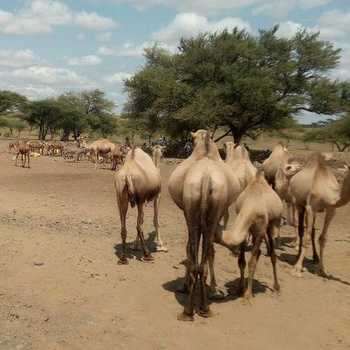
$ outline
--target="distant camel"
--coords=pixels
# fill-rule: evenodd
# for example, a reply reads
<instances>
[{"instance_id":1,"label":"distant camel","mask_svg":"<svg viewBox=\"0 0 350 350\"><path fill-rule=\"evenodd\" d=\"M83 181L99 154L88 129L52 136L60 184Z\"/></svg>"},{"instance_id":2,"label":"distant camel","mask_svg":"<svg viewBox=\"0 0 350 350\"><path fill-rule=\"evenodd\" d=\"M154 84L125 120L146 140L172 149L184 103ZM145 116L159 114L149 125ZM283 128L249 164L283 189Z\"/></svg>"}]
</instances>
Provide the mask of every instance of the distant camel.
<instances>
[{"instance_id":1,"label":"distant camel","mask_svg":"<svg viewBox=\"0 0 350 350\"><path fill-rule=\"evenodd\" d=\"M191 156L180 164L170 176L168 188L171 196L175 203L184 213L188 230L186 277L185 288L189 293L188 303L185 307L183 312L178 318L185 321L193 320L195 287L198 278L200 279L201 299L198 313L204 317L210 317L211 313L208 305L206 280L208 275L208 262L211 272L211 289L216 288L214 273L214 252L213 241L220 221L226 210L238 196L240 186L232 170L222 161L215 143L210 137L210 133L205 130L199 130L193 134L194 148ZM200 265L198 259L200 241L202 241L202 254Z\"/></svg>"},{"instance_id":2,"label":"distant camel","mask_svg":"<svg viewBox=\"0 0 350 350\"><path fill-rule=\"evenodd\" d=\"M27 167L30 168L30 147L27 142L22 141L21 143L20 141L17 147L17 152L15 162L15 166L17 166L19 156L21 155L21 157L22 167L24 168L27 162Z\"/></svg>"},{"instance_id":3,"label":"distant camel","mask_svg":"<svg viewBox=\"0 0 350 350\"><path fill-rule=\"evenodd\" d=\"M99 157L102 157L104 160L108 154L112 153L115 147L115 144L106 139L100 139L91 143L91 145L87 147L90 149L90 155L93 159L95 163L95 169L97 169L99 160Z\"/></svg>"},{"instance_id":4,"label":"distant camel","mask_svg":"<svg viewBox=\"0 0 350 350\"><path fill-rule=\"evenodd\" d=\"M277 292L280 289L277 277L276 264L276 257L274 247L274 238L275 231L279 228L283 206L279 197L266 181L262 169L256 173L255 178L239 196L236 203L236 209L238 214L231 230L218 233L217 238L218 242L229 248L240 245L240 253L238 262L241 274L240 279L240 291L243 292L246 299L250 300L252 296L252 290L253 280L257 262L261 253L260 248L261 243L265 238L273 267L274 283L274 288ZM245 280L244 275L246 263L245 258L246 240L251 233L253 241L253 246L251 258L249 262L249 270L248 285L245 290Z\"/></svg>"},{"instance_id":5,"label":"distant camel","mask_svg":"<svg viewBox=\"0 0 350 350\"><path fill-rule=\"evenodd\" d=\"M134 147L128 154L124 164L120 170L115 173L115 186L117 201L121 222L122 252L119 262L121 264L127 264L126 249L126 240L127 236L126 221L126 216L129 204L130 203L131 207L137 206L138 210L137 223L137 232L144 254L144 261L154 260L146 246L142 227L144 219L144 212L143 210L145 202L154 201L159 194L161 189L161 182L160 171L154 164L150 156L140 149Z\"/></svg>"},{"instance_id":6,"label":"distant camel","mask_svg":"<svg viewBox=\"0 0 350 350\"><path fill-rule=\"evenodd\" d=\"M350 172L348 168L342 187L340 186L336 178L327 164L324 157L319 152L311 156L304 168L291 179L290 184L290 191L298 211L299 252L297 261L295 265L295 275L301 276L304 258L309 242L310 235L312 239L313 255L314 263L318 263L318 271L321 276L327 276L324 267L324 250L327 238L328 228L335 214L337 208L346 205L350 200ZM324 223L321 234L319 238L320 252L320 256L317 255L315 240L315 222L317 213L325 211L325 216ZM307 228L304 237L304 223L305 213L306 215Z\"/></svg>"}]
</instances>

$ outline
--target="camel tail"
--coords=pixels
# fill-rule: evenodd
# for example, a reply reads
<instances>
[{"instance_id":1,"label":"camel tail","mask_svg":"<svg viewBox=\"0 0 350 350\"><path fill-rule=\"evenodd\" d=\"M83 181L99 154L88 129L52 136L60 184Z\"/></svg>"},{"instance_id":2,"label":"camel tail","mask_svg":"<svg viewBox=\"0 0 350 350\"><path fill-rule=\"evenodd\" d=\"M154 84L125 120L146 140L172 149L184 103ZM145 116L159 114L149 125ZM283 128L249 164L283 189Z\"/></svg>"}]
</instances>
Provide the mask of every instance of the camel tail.
<instances>
[{"instance_id":1,"label":"camel tail","mask_svg":"<svg viewBox=\"0 0 350 350\"><path fill-rule=\"evenodd\" d=\"M136 198L135 189L131 175L127 175L125 179L126 181L126 189L128 194L129 200L131 207L135 207L136 203Z\"/></svg>"},{"instance_id":2,"label":"camel tail","mask_svg":"<svg viewBox=\"0 0 350 350\"><path fill-rule=\"evenodd\" d=\"M209 175L205 174L203 179L201 191L200 213L200 217L201 229L202 233L206 232L207 230L207 222L208 208L208 204L211 187L211 180Z\"/></svg>"}]
</instances>

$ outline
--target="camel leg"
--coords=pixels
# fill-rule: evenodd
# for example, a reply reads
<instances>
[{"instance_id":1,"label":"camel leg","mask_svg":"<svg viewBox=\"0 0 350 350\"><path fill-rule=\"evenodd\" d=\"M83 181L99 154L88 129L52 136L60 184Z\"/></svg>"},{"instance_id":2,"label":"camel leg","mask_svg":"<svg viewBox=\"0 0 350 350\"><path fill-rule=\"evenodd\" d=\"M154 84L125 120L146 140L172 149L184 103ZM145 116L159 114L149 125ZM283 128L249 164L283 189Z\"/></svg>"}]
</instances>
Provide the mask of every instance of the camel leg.
<instances>
[{"instance_id":1,"label":"camel leg","mask_svg":"<svg viewBox=\"0 0 350 350\"><path fill-rule=\"evenodd\" d=\"M294 270L294 274L299 277L301 277L301 275L303 268L303 263L306 251L308 247L309 241L309 239L311 235L313 223L315 219L315 214L312 209L308 204L306 208L307 226L306 233L304 237L300 237L300 234L299 237L300 240L299 245L299 250L298 259L295 265ZM299 225L300 227L300 222Z\"/></svg>"},{"instance_id":2,"label":"camel leg","mask_svg":"<svg viewBox=\"0 0 350 350\"><path fill-rule=\"evenodd\" d=\"M195 286L197 281L198 275L198 244L199 240L198 233L198 227L194 227L188 222L189 237L187 248L187 257L188 293L189 291L188 301L182 313L178 315L178 320L185 321L193 321L194 311L194 296Z\"/></svg>"},{"instance_id":3,"label":"camel leg","mask_svg":"<svg viewBox=\"0 0 350 350\"><path fill-rule=\"evenodd\" d=\"M17 153L15 161L15 165L17 168L18 164L18 161L19 153Z\"/></svg>"},{"instance_id":4,"label":"camel leg","mask_svg":"<svg viewBox=\"0 0 350 350\"><path fill-rule=\"evenodd\" d=\"M224 218L223 216L224 224L224 229L228 228L227 227L230 215L229 212L229 211L228 207L226 211L225 209Z\"/></svg>"},{"instance_id":5,"label":"camel leg","mask_svg":"<svg viewBox=\"0 0 350 350\"><path fill-rule=\"evenodd\" d=\"M146 246L142 227L144 219L143 205L145 204L139 202L138 207L137 227L138 238L139 237L144 254L144 258L143 256L144 261L151 261L154 259L153 258L148 249Z\"/></svg>"},{"instance_id":6,"label":"camel leg","mask_svg":"<svg viewBox=\"0 0 350 350\"><path fill-rule=\"evenodd\" d=\"M276 225L273 224L269 226L267 234L268 236L269 248L271 261L273 270L274 282L274 290L277 292L281 291L280 290L280 286L278 282L277 274L276 261L277 260L275 251L273 235L274 230L276 226Z\"/></svg>"},{"instance_id":7,"label":"camel leg","mask_svg":"<svg viewBox=\"0 0 350 350\"><path fill-rule=\"evenodd\" d=\"M238 263L240 271L240 276L239 289L238 291L239 295L243 295L243 294L245 290L245 273L246 263L245 254L246 246L246 242L244 241L240 246L240 250L239 254Z\"/></svg>"},{"instance_id":8,"label":"camel leg","mask_svg":"<svg viewBox=\"0 0 350 350\"><path fill-rule=\"evenodd\" d=\"M167 252L168 250L163 244L161 237L159 233L159 210L160 194L158 194L155 198L153 203L154 209L154 216L153 221L155 229L156 237L156 250L159 252Z\"/></svg>"},{"instance_id":9,"label":"camel leg","mask_svg":"<svg viewBox=\"0 0 350 350\"><path fill-rule=\"evenodd\" d=\"M249 272L248 279L247 289L245 290L244 297L249 303L253 295L253 280L256 268L257 262L261 253L260 248L261 243L264 236L258 233L254 241L254 245L252 250L251 257L248 264L248 268Z\"/></svg>"},{"instance_id":10,"label":"camel leg","mask_svg":"<svg viewBox=\"0 0 350 350\"><path fill-rule=\"evenodd\" d=\"M202 238L202 250L201 263L199 267L200 286L201 296L201 300L200 307L198 312L200 316L205 317L211 317L212 315L208 304L207 285L206 283L208 275L208 258L210 254L213 243L207 233L203 233Z\"/></svg>"},{"instance_id":11,"label":"camel leg","mask_svg":"<svg viewBox=\"0 0 350 350\"><path fill-rule=\"evenodd\" d=\"M126 242L127 234L126 223L126 219L128 208L129 202L127 193L123 188L118 180L115 180L115 185L117 201L119 212L121 224L122 251L121 256L118 262L118 264L127 264L128 262L126 255L127 251Z\"/></svg>"},{"instance_id":12,"label":"camel leg","mask_svg":"<svg viewBox=\"0 0 350 350\"><path fill-rule=\"evenodd\" d=\"M217 287L217 283L216 281L214 265L215 259L215 251L214 244L211 244L209 248L208 264L209 266L210 283L209 290L209 299L217 300L221 300L225 298L225 293Z\"/></svg>"},{"instance_id":13,"label":"camel leg","mask_svg":"<svg viewBox=\"0 0 350 350\"><path fill-rule=\"evenodd\" d=\"M27 158L28 168L30 168L30 156L31 155L27 154Z\"/></svg>"},{"instance_id":14,"label":"camel leg","mask_svg":"<svg viewBox=\"0 0 350 350\"><path fill-rule=\"evenodd\" d=\"M318 263L319 261L319 255L318 257L315 241L316 230L315 227L315 221L316 217L315 216L312 224L312 228L311 237L312 241L313 257L313 261L314 263Z\"/></svg>"},{"instance_id":15,"label":"camel leg","mask_svg":"<svg viewBox=\"0 0 350 350\"><path fill-rule=\"evenodd\" d=\"M319 272L319 274L324 277L327 277L327 275L324 268L324 250L327 239L327 235L329 227L330 224L335 215L335 208L331 207L326 210L326 213L323 227L322 232L319 238L320 250Z\"/></svg>"}]
</instances>

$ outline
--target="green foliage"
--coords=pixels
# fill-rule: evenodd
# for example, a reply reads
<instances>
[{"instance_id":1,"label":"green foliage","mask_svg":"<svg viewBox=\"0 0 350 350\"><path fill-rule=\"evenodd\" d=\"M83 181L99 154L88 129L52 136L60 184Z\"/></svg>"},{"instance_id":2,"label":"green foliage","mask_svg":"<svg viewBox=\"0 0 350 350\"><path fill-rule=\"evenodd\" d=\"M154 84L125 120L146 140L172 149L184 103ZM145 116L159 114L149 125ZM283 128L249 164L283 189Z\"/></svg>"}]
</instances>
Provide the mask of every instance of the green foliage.
<instances>
[{"instance_id":1,"label":"green foliage","mask_svg":"<svg viewBox=\"0 0 350 350\"><path fill-rule=\"evenodd\" d=\"M31 126L39 127L39 138L44 140L48 133L54 134L58 130L62 130L62 139L67 140L72 133L75 139L83 132L88 130L106 136L115 132L115 119L113 115L114 104L110 101L106 99L103 92L99 90L93 90L77 93L68 92L55 99L47 99L39 101L35 101L29 104L25 118Z\"/></svg>"},{"instance_id":2,"label":"green foliage","mask_svg":"<svg viewBox=\"0 0 350 350\"><path fill-rule=\"evenodd\" d=\"M343 116L336 120L329 120L327 124L314 129L308 132L304 136L304 142L318 142L320 143L327 142L335 145L339 151L343 152L350 147L350 114L348 114Z\"/></svg>"},{"instance_id":3,"label":"green foliage","mask_svg":"<svg viewBox=\"0 0 350 350\"><path fill-rule=\"evenodd\" d=\"M1 91L0 92L0 114L10 113L20 111L22 111L27 103L28 102L26 98L14 92L3 90Z\"/></svg>"},{"instance_id":4,"label":"green foliage","mask_svg":"<svg viewBox=\"0 0 350 350\"><path fill-rule=\"evenodd\" d=\"M146 65L124 84L129 97L124 111L131 120L139 120L144 129L152 133L160 129L174 137L186 137L191 130L199 128L224 128L238 140L244 135L253 136L262 130L283 128L298 111L307 110L319 113L332 114L341 111L344 107L341 101L350 95L350 91L340 84L325 77L325 73L337 65L340 51L333 48L332 44L319 39L319 34L309 33L305 30L298 32L292 39L281 39L276 36L277 26L271 30L261 31L258 36L253 36L244 31L235 30L212 34L202 34L195 38L181 40L178 53L171 54L155 46L145 51Z\"/></svg>"}]
</instances>

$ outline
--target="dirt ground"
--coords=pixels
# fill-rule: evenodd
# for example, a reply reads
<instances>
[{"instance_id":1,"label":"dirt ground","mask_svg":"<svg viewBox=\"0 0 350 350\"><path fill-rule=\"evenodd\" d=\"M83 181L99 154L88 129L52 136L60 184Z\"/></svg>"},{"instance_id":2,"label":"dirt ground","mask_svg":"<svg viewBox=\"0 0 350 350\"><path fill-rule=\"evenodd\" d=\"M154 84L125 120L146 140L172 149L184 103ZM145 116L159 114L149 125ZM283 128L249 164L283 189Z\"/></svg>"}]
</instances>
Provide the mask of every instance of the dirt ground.
<instances>
[{"instance_id":1,"label":"dirt ground","mask_svg":"<svg viewBox=\"0 0 350 350\"><path fill-rule=\"evenodd\" d=\"M0 346L0 350L59 349L152 349L270 349L350 349L350 205L340 209L331 227L326 252L326 269L332 274L327 280L314 274L314 267L309 260L302 278L291 276L291 267L296 253L294 249L285 246L278 251L281 294L277 296L272 290L272 271L269 258L263 255L259 262L255 282L255 296L252 305L244 305L235 292L239 274L237 260L222 247L217 248L216 271L220 287L230 293L225 300L211 303L214 318L206 319L196 316L193 323L178 322L177 317L187 297L174 292L181 284L184 271L185 244L187 235L182 214L172 202L167 191L167 180L174 166L163 161L161 169L163 182L163 190L160 209L161 233L169 249L169 253L154 253L155 262L146 264L135 257L127 266L118 266L116 252L120 247L119 219L114 198L113 173L108 170L95 170L92 164L85 162L74 164L58 159L43 158L33 159L31 169L15 168L11 156L5 150L5 142L0 142L0 155ZM151 205L146 207L145 232L151 247L153 234ZM128 241L135 238L135 210L128 213ZM283 227L283 236L292 236L292 228Z\"/></svg>"}]
</instances>

